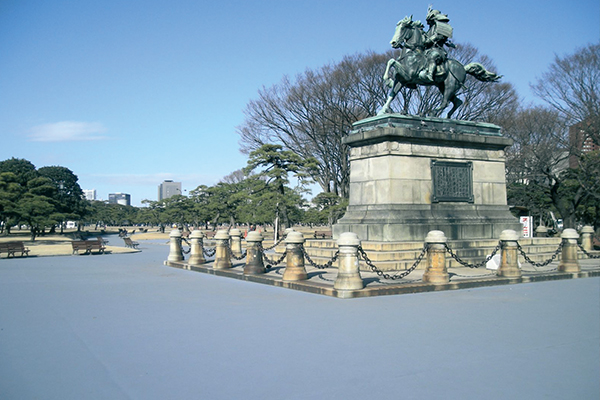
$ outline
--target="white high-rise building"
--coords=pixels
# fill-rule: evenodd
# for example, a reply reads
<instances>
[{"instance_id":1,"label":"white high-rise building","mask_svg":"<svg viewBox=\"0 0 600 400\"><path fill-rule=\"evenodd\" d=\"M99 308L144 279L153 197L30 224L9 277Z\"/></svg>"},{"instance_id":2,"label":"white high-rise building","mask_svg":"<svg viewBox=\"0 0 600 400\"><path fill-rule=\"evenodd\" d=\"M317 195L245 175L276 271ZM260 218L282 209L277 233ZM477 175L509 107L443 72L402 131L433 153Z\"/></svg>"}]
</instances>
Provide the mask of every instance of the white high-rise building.
<instances>
[{"instance_id":1,"label":"white high-rise building","mask_svg":"<svg viewBox=\"0 0 600 400\"><path fill-rule=\"evenodd\" d=\"M86 200L90 200L91 201L96 200L96 190L94 189L84 189L83 191L84 197Z\"/></svg>"}]
</instances>

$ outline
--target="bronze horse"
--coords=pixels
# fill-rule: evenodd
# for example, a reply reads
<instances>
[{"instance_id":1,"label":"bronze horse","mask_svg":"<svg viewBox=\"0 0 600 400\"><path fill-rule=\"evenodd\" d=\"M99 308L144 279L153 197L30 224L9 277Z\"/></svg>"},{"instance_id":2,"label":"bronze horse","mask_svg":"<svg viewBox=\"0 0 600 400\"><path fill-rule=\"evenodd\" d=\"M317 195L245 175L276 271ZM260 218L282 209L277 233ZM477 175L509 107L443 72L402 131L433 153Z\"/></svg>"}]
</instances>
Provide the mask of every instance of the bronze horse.
<instances>
[{"instance_id":1,"label":"bronze horse","mask_svg":"<svg viewBox=\"0 0 600 400\"><path fill-rule=\"evenodd\" d=\"M393 112L389 106L403 86L415 89L417 85L428 86L434 85L439 89L443 96L441 104L433 112L433 116L438 117L451 102L453 106L446 117L450 119L452 115L463 102L455 95L464 84L467 73L484 82L496 82L502 77L486 70L480 63L471 63L465 66L456 60L449 58L445 60L443 64L439 66L440 71L435 75L433 81L427 78L422 72L427 64L427 58L425 53L423 24L418 21L413 21L411 15L398 22L395 33L390 43L393 48L403 48L402 55L397 59L390 59L387 64L386 70L384 74L384 82L391 88L386 102L377 115L381 115ZM428 51L437 51L444 52L444 50L435 47ZM395 72L393 78L389 77L392 68Z\"/></svg>"}]
</instances>

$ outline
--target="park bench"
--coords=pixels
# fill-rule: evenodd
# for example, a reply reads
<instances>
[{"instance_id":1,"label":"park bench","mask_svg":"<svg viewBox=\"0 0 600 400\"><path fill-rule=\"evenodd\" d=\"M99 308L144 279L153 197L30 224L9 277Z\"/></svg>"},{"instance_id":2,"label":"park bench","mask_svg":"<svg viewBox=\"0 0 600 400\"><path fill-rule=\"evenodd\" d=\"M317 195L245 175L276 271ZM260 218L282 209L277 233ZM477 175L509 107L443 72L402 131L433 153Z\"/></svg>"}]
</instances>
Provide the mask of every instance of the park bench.
<instances>
[{"instance_id":1,"label":"park bench","mask_svg":"<svg viewBox=\"0 0 600 400\"><path fill-rule=\"evenodd\" d=\"M208 231L204 232L204 235L207 239L214 238L214 237L216 233L215 231Z\"/></svg>"},{"instance_id":2,"label":"park bench","mask_svg":"<svg viewBox=\"0 0 600 400\"><path fill-rule=\"evenodd\" d=\"M100 243L104 244L108 244L109 242L108 240L101 238L103 237L98 236L97 239Z\"/></svg>"},{"instance_id":3,"label":"park bench","mask_svg":"<svg viewBox=\"0 0 600 400\"><path fill-rule=\"evenodd\" d=\"M314 236L315 239L319 237L320 237L323 239L332 237L332 232L330 231L315 231L313 236Z\"/></svg>"},{"instance_id":4,"label":"park bench","mask_svg":"<svg viewBox=\"0 0 600 400\"><path fill-rule=\"evenodd\" d=\"M105 247L103 243L98 240L82 240L78 241L71 241L72 246L73 254L79 254L79 251L84 251L83 255L84 254L92 254L95 250L99 254L104 253Z\"/></svg>"},{"instance_id":5,"label":"park bench","mask_svg":"<svg viewBox=\"0 0 600 400\"><path fill-rule=\"evenodd\" d=\"M139 243L135 241L132 241L131 238L127 237L124 237L123 239L125 243L126 247L137 249L137 246L139 246Z\"/></svg>"},{"instance_id":6,"label":"park bench","mask_svg":"<svg viewBox=\"0 0 600 400\"><path fill-rule=\"evenodd\" d=\"M8 242L0 243L0 253L6 253L8 258L12 257L10 256L16 257L16 252L20 253L20 257L27 256L30 250L24 246L23 242L14 241L16 242Z\"/></svg>"}]
</instances>

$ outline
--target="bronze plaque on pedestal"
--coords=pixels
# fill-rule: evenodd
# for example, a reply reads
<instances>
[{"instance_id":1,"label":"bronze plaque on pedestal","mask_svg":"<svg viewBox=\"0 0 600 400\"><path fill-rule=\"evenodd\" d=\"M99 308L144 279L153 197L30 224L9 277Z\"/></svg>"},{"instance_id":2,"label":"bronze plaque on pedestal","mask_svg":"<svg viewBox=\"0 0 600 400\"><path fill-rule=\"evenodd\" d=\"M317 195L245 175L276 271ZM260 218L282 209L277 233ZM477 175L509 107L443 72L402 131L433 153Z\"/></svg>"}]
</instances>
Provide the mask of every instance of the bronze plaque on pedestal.
<instances>
[{"instance_id":1,"label":"bronze plaque on pedestal","mask_svg":"<svg viewBox=\"0 0 600 400\"><path fill-rule=\"evenodd\" d=\"M464 202L473 203L472 166L472 162L454 162L431 160L431 172L433 183L432 203L445 202Z\"/></svg>"}]
</instances>

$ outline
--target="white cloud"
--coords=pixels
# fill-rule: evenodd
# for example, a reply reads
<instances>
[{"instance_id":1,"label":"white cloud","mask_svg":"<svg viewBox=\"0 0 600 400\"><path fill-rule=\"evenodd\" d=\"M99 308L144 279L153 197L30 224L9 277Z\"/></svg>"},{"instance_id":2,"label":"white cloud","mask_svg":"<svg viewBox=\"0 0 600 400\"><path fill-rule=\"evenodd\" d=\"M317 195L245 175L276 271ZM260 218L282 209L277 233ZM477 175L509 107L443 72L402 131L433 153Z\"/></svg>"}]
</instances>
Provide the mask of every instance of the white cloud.
<instances>
[{"instance_id":1,"label":"white cloud","mask_svg":"<svg viewBox=\"0 0 600 400\"><path fill-rule=\"evenodd\" d=\"M74 141L81 141L100 140L107 139L107 136L101 135L107 130L101 123L93 122L61 121L63 122L50 123L37 126L32 128L29 136L31 141L51 142Z\"/></svg>"}]
</instances>

